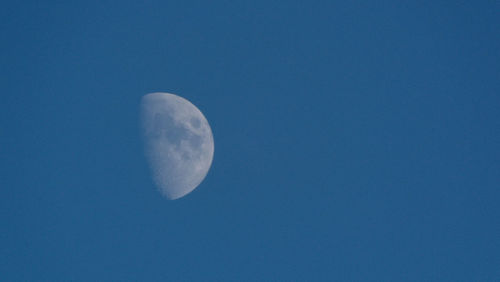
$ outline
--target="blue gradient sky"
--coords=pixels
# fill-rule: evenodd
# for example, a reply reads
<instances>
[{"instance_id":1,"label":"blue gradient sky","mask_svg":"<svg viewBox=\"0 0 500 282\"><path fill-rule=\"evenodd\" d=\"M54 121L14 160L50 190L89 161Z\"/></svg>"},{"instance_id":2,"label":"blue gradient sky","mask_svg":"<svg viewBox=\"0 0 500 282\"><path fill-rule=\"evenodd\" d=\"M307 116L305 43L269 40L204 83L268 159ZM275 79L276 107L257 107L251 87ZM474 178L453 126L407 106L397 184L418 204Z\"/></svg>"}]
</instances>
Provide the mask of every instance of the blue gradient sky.
<instances>
[{"instance_id":1,"label":"blue gradient sky","mask_svg":"<svg viewBox=\"0 0 500 282\"><path fill-rule=\"evenodd\" d=\"M336 1L308 3L301 1L178 1L149 1L9 2L0 9L1 44L0 49L0 130L0 280L49 281L65 280L216 281L274 280L317 281L498 281L500 277L500 73L499 2L419 1L415 4L398 1ZM204 182L192 193L177 201L166 201L154 188L142 150L139 126L139 100L144 94L158 91L176 93L193 102L207 117L214 133L215 151L213 166Z\"/></svg>"}]
</instances>

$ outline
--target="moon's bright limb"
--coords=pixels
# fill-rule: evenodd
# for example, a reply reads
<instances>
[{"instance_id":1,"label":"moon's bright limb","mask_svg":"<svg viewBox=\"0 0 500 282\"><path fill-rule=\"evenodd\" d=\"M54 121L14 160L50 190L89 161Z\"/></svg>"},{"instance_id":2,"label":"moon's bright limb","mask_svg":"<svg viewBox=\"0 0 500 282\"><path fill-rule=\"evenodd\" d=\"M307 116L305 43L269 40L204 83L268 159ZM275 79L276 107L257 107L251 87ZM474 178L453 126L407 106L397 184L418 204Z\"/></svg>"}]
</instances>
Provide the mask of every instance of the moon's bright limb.
<instances>
[{"instance_id":1,"label":"moon's bright limb","mask_svg":"<svg viewBox=\"0 0 500 282\"><path fill-rule=\"evenodd\" d=\"M196 188L205 177L211 165L214 152L214 142L212 132L207 120L198 108L187 100L176 95L167 93L153 93L143 96L141 103L141 117L145 148L145 153L151 168L153 179L162 194L169 199L176 199L184 196Z\"/></svg>"}]
</instances>

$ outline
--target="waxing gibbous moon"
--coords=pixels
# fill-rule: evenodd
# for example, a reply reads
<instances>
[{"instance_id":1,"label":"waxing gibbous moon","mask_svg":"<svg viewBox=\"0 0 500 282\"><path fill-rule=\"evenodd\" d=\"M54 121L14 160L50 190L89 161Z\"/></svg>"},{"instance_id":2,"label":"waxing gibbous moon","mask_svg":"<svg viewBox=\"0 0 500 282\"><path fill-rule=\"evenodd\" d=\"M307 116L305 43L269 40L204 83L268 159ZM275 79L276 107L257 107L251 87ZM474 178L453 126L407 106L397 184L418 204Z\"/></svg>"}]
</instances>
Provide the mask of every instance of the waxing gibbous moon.
<instances>
[{"instance_id":1,"label":"waxing gibbous moon","mask_svg":"<svg viewBox=\"0 0 500 282\"><path fill-rule=\"evenodd\" d=\"M152 93L143 96L141 103L141 118L145 149L145 154L150 166L153 179L159 190L166 198L173 200L184 196L194 190L203 180L207 174L213 160L214 148L214 142L212 132L208 122L199 109L187 100L174 94L164 93Z\"/></svg>"}]
</instances>

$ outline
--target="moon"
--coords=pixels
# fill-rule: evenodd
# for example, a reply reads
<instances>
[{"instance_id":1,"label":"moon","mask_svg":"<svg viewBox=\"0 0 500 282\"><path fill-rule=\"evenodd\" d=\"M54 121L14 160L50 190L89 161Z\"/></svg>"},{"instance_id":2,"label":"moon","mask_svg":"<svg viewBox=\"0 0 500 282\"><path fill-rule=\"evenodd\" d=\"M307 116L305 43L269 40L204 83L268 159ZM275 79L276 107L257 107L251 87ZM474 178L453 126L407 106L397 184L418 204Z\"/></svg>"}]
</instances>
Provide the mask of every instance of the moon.
<instances>
[{"instance_id":1,"label":"moon","mask_svg":"<svg viewBox=\"0 0 500 282\"><path fill-rule=\"evenodd\" d=\"M162 195L171 200L181 198L195 189L203 180L211 167L214 151L214 141L211 129L207 120L200 110L189 101L177 95L166 93L151 93L142 97L141 104L141 119L144 142L145 154L151 170L153 180Z\"/></svg>"}]
</instances>

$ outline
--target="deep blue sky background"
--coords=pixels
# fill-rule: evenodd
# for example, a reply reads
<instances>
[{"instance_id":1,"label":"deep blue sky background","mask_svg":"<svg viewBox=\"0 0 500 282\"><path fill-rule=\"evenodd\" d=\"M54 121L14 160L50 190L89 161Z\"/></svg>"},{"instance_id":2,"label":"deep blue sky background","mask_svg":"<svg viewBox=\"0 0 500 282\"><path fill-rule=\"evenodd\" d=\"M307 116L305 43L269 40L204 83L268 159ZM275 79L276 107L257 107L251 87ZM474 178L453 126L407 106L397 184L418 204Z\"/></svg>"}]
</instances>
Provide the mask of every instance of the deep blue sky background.
<instances>
[{"instance_id":1,"label":"deep blue sky background","mask_svg":"<svg viewBox=\"0 0 500 282\"><path fill-rule=\"evenodd\" d=\"M271 1L223 2L201 1L90 1L49 3L36 1L9 2L0 9L1 44L0 49L0 280L217 280L242 280L433 281L500 281L500 22L498 1L366 1L339 2ZM200 108L211 124L215 140L214 163L205 181L193 192L181 200L167 201L155 190L142 150L138 116L140 97L156 91L172 92L188 99Z\"/></svg>"}]
</instances>

